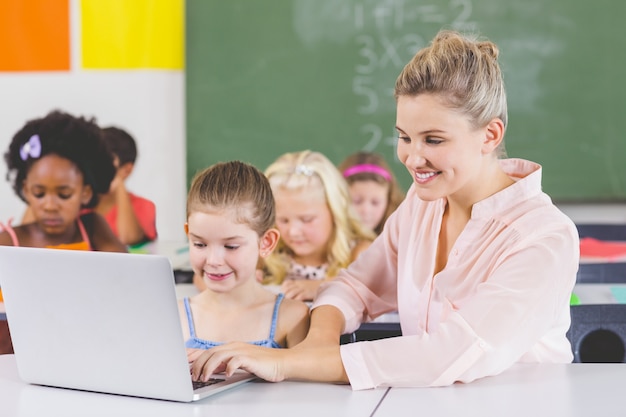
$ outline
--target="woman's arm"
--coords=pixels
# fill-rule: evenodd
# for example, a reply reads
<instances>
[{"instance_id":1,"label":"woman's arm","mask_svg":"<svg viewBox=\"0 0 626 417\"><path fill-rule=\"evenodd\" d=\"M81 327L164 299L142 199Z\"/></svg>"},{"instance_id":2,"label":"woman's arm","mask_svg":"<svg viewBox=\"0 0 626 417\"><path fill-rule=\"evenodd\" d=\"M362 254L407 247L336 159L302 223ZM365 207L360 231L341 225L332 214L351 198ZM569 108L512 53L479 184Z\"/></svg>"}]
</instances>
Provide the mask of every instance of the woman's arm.
<instances>
[{"instance_id":1,"label":"woman's arm","mask_svg":"<svg viewBox=\"0 0 626 417\"><path fill-rule=\"evenodd\" d=\"M298 301L288 299L284 299L281 305L278 323L281 333L285 335L285 347L290 348L295 346L304 340L309 329L310 323L310 314L308 305Z\"/></svg>"}]
</instances>

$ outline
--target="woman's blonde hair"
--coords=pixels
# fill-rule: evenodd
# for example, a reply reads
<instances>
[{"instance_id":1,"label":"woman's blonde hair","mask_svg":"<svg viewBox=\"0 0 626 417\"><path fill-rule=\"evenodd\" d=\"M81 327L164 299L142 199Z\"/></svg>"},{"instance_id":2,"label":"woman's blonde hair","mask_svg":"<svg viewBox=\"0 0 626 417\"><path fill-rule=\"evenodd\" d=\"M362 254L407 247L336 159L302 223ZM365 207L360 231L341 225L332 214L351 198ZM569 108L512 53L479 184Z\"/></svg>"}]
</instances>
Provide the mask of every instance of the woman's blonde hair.
<instances>
[{"instance_id":1,"label":"woman's blonde hair","mask_svg":"<svg viewBox=\"0 0 626 417\"><path fill-rule=\"evenodd\" d=\"M388 185L387 202L387 207L381 220L374 230L377 235L381 233L385 222L390 215L395 211L404 198L404 193L397 182L396 178L383 156L379 154L371 152L360 151L352 154L345 158L338 166L338 168L346 180L349 185L359 181L374 181L379 184L384 185ZM379 171L375 169L370 169L378 167L384 171Z\"/></svg>"},{"instance_id":2,"label":"woman's blonde hair","mask_svg":"<svg viewBox=\"0 0 626 417\"><path fill-rule=\"evenodd\" d=\"M282 155L266 169L265 174L273 191L282 190L298 191L305 189L320 193L320 197L325 199L330 211L333 221L333 231L327 247L328 270L327 277L334 277L340 269L346 267L351 261L351 255L354 245L360 241L370 241L374 238L373 234L362 225L351 205L347 183L332 162L321 153L307 150L299 152L287 153ZM283 280L288 270L293 253L281 238L275 251L265 259L265 265L269 275L264 282L280 284Z\"/></svg>"},{"instance_id":3,"label":"woman's blonde hair","mask_svg":"<svg viewBox=\"0 0 626 417\"><path fill-rule=\"evenodd\" d=\"M479 40L475 37L466 36L454 31L442 30L436 36L428 47L421 49L403 69L396 81L394 94L397 100L399 96L416 96L422 94L433 94L441 97L450 108L456 109L469 117L471 123L477 128L485 126L495 118L501 119L506 129L507 121L507 102L504 83L498 60L499 50L493 42L486 40ZM504 140L498 149L498 156L505 156Z\"/></svg>"},{"instance_id":4,"label":"woman's blonde hair","mask_svg":"<svg viewBox=\"0 0 626 417\"><path fill-rule=\"evenodd\" d=\"M275 205L273 195L268 181L264 174L254 166L238 161L216 163L195 175L188 193L186 209L187 219L192 212L232 211L235 215L237 221L248 226L257 233L259 237L274 226L275 220Z\"/></svg>"}]
</instances>

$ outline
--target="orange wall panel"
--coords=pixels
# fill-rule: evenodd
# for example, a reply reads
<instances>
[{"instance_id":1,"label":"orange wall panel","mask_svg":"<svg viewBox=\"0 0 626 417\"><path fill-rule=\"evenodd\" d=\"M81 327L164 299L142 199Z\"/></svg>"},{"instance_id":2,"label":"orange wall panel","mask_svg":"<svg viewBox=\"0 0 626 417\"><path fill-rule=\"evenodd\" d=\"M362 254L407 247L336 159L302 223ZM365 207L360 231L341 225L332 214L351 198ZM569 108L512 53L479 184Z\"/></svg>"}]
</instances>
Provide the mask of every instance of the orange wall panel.
<instances>
[{"instance_id":1,"label":"orange wall panel","mask_svg":"<svg viewBox=\"0 0 626 417\"><path fill-rule=\"evenodd\" d=\"M70 39L69 16L69 0L0 0L0 71L68 71L70 67Z\"/></svg>"}]
</instances>

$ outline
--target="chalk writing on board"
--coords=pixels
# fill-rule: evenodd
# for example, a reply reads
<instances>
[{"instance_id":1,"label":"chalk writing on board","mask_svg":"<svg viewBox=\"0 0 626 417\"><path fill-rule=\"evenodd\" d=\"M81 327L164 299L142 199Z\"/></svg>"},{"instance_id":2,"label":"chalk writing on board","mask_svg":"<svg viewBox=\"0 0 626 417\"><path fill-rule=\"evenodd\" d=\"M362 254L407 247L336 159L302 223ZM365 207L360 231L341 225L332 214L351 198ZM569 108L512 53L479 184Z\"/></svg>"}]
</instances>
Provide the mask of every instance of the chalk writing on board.
<instances>
[{"instance_id":1,"label":"chalk writing on board","mask_svg":"<svg viewBox=\"0 0 626 417\"><path fill-rule=\"evenodd\" d=\"M446 7L430 4L411 7L404 1L395 0L375 3L363 2L353 5L354 27L357 31L353 41L357 51L358 59L354 69L354 76L352 82L352 92L358 99L359 105L355 112L365 117L380 113L393 114L394 110L393 91L392 86L396 76L415 53L427 44L426 36L420 32L420 24L436 23L460 30L474 30L477 24L471 20L472 5L470 0L451 0ZM396 146L397 142L394 130L380 126L368 119L359 127L359 133L367 138L362 150L373 151L380 146Z\"/></svg>"}]
</instances>

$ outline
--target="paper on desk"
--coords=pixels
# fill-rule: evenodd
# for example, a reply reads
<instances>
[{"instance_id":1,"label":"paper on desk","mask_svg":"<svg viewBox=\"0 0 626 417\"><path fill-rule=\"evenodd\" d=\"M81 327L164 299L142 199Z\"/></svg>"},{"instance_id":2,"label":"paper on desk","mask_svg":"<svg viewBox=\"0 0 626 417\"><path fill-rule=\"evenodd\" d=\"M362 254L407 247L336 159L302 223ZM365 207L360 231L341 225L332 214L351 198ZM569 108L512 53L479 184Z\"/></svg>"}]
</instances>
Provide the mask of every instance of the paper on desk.
<instances>
[{"instance_id":1,"label":"paper on desk","mask_svg":"<svg viewBox=\"0 0 626 417\"><path fill-rule=\"evenodd\" d=\"M580 254L581 258L597 258L609 261L613 261L625 258L626 256L626 242L604 241L588 237L580 239Z\"/></svg>"},{"instance_id":2,"label":"paper on desk","mask_svg":"<svg viewBox=\"0 0 626 417\"><path fill-rule=\"evenodd\" d=\"M622 287L611 287L611 293L617 303L622 304L626 304L626 288Z\"/></svg>"}]
</instances>

